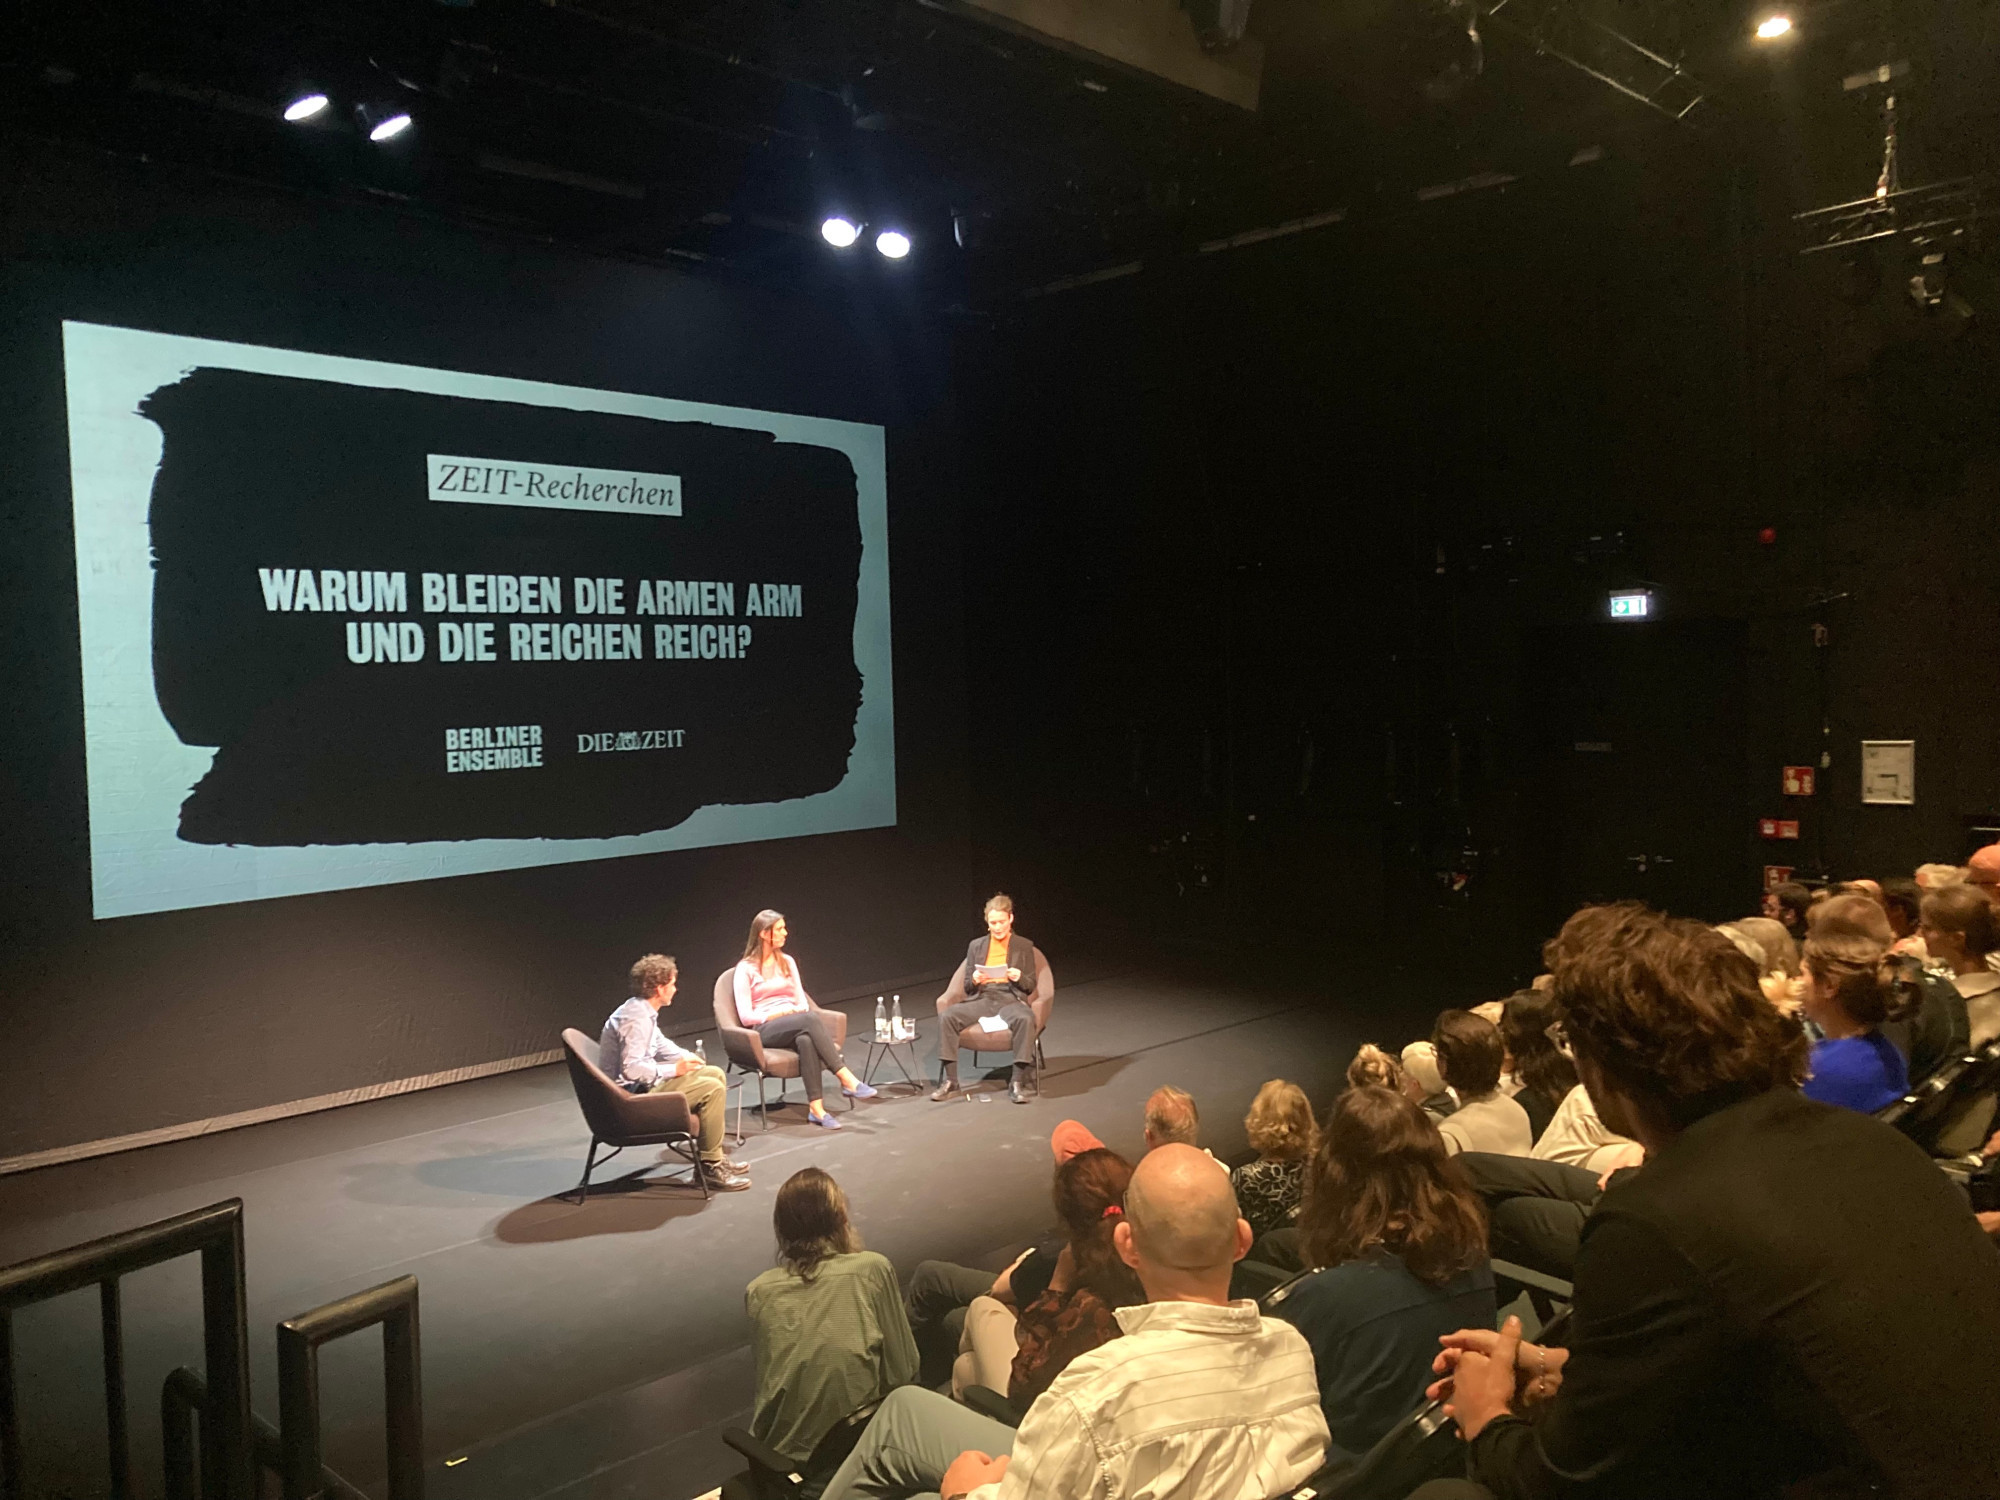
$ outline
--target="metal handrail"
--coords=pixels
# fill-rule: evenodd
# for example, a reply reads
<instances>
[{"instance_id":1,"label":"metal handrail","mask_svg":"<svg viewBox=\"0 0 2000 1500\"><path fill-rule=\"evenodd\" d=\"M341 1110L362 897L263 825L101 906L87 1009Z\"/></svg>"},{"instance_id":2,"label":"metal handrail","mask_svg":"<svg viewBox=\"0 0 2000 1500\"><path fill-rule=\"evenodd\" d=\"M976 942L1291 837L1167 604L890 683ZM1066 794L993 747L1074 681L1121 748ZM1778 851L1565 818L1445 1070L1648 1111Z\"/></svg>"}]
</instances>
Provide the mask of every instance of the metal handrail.
<instances>
[{"instance_id":1,"label":"metal handrail","mask_svg":"<svg viewBox=\"0 0 2000 1500\"><path fill-rule=\"evenodd\" d=\"M161 1407L163 1444L165 1500L201 1500L195 1473L195 1423L207 1396L202 1377L184 1366L170 1373L163 1387ZM268 1420L252 1412L252 1451L259 1469L275 1474L282 1474L283 1454L281 1434ZM333 1500L369 1500L365 1493L334 1470L321 1469L323 1492Z\"/></svg>"},{"instance_id":2,"label":"metal handrail","mask_svg":"<svg viewBox=\"0 0 2000 1500\"><path fill-rule=\"evenodd\" d=\"M201 1255L205 1363L213 1399L205 1399L201 1451L202 1493L206 1500L255 1500L255 1473L252 1448L242 1201L234 1199L0 1269L0 1500L26 1500L25 1456L19 1423L11 1315L19 1309L96 1284L100 1289L112 1500L127 1500L133 1494L119 1282L125 1274L194 1253Z\"/></svg>"},{"instance_id":3,"label":"metal handrail","mask_svg":"<svg viewBox=\"0 0 2000 1500\"><path fill-rule=\"evenodd\" d=\"M316 1500L325 1493L321 1445L318 1352L321 1345L375 1325L382 1325L388 1458L388 1500L423 1500L423 1471L420 1359L417 1278L406 1275L280 1323L277 1328L282 1446L280 1470L285 1500Z\"/></svg>"}]
</instances>

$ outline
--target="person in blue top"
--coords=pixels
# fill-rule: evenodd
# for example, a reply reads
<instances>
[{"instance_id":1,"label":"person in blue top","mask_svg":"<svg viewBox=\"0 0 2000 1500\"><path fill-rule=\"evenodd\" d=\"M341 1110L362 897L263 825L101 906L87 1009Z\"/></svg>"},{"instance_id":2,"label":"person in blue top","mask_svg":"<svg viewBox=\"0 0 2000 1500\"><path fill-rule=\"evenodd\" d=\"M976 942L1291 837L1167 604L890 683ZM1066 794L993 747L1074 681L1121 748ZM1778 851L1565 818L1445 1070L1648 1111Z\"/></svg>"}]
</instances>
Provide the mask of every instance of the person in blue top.
<instances>
[{"instance_id":1,"label":"person in blue top","mask_svg":"<svg viewBox=\"0 0 2000 1500\"><path fill-rule=\"evenodd\" d=\"M1908 1089L1907 1061L1878 1027L1911 1013L1918 998L1899 982L1898 971L1888 955L1895 938L1881 906L1865 896L1834 896L1814 911L1801 960L1806 983L1800 1000L1803 1013L1823 1035L1811 1048L1808 1077L1801 1090L1811 1099L1871 1114L1900 1098Z\"/></svg>"},{"instance_id":2,"label":"person in blue top","mask_svg":"<svg viewBox=\"0 0 2000 1500\"><path fill-rule=\"evenodd\" d=\"M1397 1091L1376 1085L1349 1088L1331 1105L1309 1163L1299 1221L1301 1251L1313 1271L1274 1294L1270 1313L1293 1324L1312 1347L1323 1412L1331 1435L1327 1459L1357 1458L1424 1401L1440 1339L1462 1326L1494 1327L1497 1313L1483 1204L1462 1169L1449 1155L1432 1116Z\"/></svg>"}]
</instances>

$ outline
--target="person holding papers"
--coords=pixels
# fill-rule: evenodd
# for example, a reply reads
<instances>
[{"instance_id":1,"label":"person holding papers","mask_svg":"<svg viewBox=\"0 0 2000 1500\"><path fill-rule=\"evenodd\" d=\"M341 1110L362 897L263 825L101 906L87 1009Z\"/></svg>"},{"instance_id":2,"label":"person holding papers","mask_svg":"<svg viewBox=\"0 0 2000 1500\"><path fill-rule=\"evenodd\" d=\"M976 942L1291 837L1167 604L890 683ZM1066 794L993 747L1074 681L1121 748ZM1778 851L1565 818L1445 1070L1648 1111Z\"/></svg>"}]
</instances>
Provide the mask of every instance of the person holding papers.
<instances>
[{"instance_id":1,"label":"person holding papers","mask_svg":"<svg viewBox=\"0 0 2000 1500\"><path fill-rule=\"evenodd\" d=\"M945 1077L931 1099L943 1102L959 1089L957 1061L960 1032L975 1025L992 1032L1008 1031L1013 1044L1014 1063L1009 1085L1010 1098L1019 1105L1028 1102L1027 1085L1032 1082L1036 1021L1029 1002L1036 990L1037 980L1034 944L1015 933L1012 899L1003 893L989 899L983 912L988 934L970 942L964 968L963 998L941 1011L939 1049Z\"/></svg>"}]
</instances>

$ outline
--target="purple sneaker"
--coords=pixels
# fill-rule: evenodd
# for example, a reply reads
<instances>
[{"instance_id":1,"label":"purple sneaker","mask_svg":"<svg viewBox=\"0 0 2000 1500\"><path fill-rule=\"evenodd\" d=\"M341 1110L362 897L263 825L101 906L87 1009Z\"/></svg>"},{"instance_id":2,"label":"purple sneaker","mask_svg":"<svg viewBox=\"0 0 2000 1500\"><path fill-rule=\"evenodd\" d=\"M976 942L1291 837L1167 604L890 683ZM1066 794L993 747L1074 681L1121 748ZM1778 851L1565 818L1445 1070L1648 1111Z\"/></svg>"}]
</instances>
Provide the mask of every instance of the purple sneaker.
<instances>
[{"instance_id":1,"label":"purple sneaker","mask_svg":"<svg viewBox=\"0 0 2000 1500\"><path fill-rule=\"evenodd\" d=\"M852 1099L865 1099L877 1097L879 1091L866 1082L858 1082L854 1088L842 1087L842 1093Z\"/></svg>"},{"instance_id":2,"label":"purple sneaker","mask_svg":"<svg viewBox=\"0 0 2000 1500\"><path fill-rule=\"evenodd\" d=\"M813 1125L830 1130L838 1130L843 1128L840 1122L830 1112L815 1116L809 1116L810 1121Z\"/></svg>"}]
</instances>

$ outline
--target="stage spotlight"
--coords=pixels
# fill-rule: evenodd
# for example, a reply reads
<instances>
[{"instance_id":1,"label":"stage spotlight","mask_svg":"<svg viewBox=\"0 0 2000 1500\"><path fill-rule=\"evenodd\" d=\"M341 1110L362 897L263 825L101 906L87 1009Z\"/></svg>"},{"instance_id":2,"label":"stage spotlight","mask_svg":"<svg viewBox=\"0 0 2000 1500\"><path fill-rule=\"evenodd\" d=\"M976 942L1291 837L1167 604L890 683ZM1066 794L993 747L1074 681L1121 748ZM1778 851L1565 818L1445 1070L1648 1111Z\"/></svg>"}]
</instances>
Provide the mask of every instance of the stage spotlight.
<instances>
[{"instance_id":1,"label":"stage spotlight","mask_svg":"<svg viewBox=\"0 0 2000 1500\"><path fill-rule=\"evenodd\" d=\"M1791 32L1793 23L1789 15L1782 13L1774 13L1761 19L1755 29L1755 36L1762 41L1770 41L1784 36Z\"/></svg>"},{"instance_id":2,"label":"stage spotlight","mask_svg":"<svg viewBox=\"0 0 2000 1500\"><path fill-rule=\"evenodd\" d=\"M283 119L288 122L297 123L311 119L323 113L329 105L328 95L315 91L308 91L292 99L283 110Z\"/></svg>"},{"instance_id":3,"label":"stage spotlight","mask_svg":"<svg viewBox=\"0 0 2000 1500\"><path fill-rule=\"evenodd\" d=\"M833 247L843 249L850 247L858 240L861 231L859 225L843 216L836 215L825 218L820 227L822 238Z\"/></svg>"},{"instance_id":4,"label":"stage spotlight","mask_svg":"<svg viewBox=\"0 0 2000 1500\"><path fill-rule=\"evenodd\" d=\"M891 259L902 259L910 253L911 241L907 235L895 229L885 229L876 236L875 246L880 254Z\"/></svg>"},{"instance_id":5,"label":"stage spotlight","mask_svg":"<svg viewBox=\"0 0 2000 1500\"><path fill-rule=\"evenodd\" d=\"M356 107L356 117L371 143L383 143L404 134L414 122L408 112L394 107L381 107L364 104Z\"/></svg>"}]
</instances>

